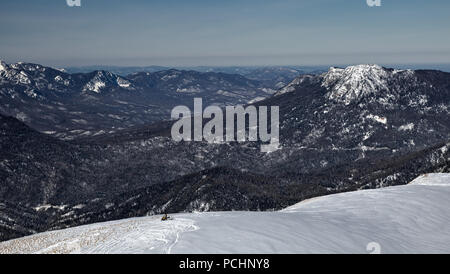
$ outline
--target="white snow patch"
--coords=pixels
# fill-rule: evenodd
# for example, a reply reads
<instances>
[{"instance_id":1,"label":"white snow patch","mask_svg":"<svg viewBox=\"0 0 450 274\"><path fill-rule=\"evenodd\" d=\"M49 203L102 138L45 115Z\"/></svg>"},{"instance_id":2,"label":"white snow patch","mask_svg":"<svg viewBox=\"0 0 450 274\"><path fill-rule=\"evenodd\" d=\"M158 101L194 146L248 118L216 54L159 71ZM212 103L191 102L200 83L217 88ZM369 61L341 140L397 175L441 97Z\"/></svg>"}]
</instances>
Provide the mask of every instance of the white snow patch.
<instances>
[{"instance_id":1,"label":"white snow patch","mask_svg":"<svg viewBox=\"0 0 450 274\"><path fill-rule=\"evenodd\" d=\"M27 74L23 71L21 71L18 76L18 79L21 84L23 84L27 85L31 83L31 82Z\"/></svg>"},{"instance_id":2,"label":"white snow patch","mask_svg":"<svg viewBox=\"0 0 450 274\"><path fill-rule=\"evenodd\" d=\"M432 174L426 174L419 177L411 182L410 185L414 185L433 186L441 186L450 187L450 174L446 173L434 173Z\"/></svg>"},{"instance_id":3,"label":"white snow patch","mask_svg":"<svg viewBox=\"0 0 450 274\"><path fill-rule=\"evenodd\" d=\"M201 91L201 89L200 88L191 86L192 87L182 88L177 88L176 92L181 93L200 93Z\"/></svg>"},{"instance_id":4,"label":"white snow patch","mask_svg":"<svg viewBox=\"0 0 450 274\"><path fill-rule=\"evenodd\" d=\"M6 71L7 67L7 64L3 61L0 60L0 71Z\"/></svg>"},{"instance_id":5,"label":"white snow patch","mask_svg":"<svg viewBox=\"0 0 450 274\"><path fill-rule=\"evenodd\" d=\"M385 117L381 117L377 115L370 114L365 118L371 119L375 121L386 125L387 123L387 118Z\"/></svg>"},{"instance_id":6,"label":"white snow patch","mask_svg":"<svg viewBox=\"0 0 450 274\"><path fill-rule=\"evenodd\" d=\"M68 206L66 205L57 205L59 206L47 204L46 205L42 205L34 208L36 211L40 211L44 210L45 211L49 209L65 210L64 209Z\"/></svg>"},{"instance_id":7,"label":"white snow patch","mask_svg":"<svg viewBox=\"0 0 450 274\"><path fill-rule=\"evenodd\" d=\"M15 115L16 119L17 119L23 122L27 121L30 118L27 116L28 115L22 112L20 112Z\"/></svg>"},{"instance_id":8,"label":"white snow patch","mask_svg":"<svg viewBox=\"0 0 450 274\"><path fill-rule=\"evenodd\" d=\"M120 87L125 88L127 89L131 87L131 83L130 82L126 80L121 78L117 78L117 83Z\"/></svg>"},{"instance_id":9,"label":"white snow patch","mask_svg":"<svg viewBox=\"0 0 450 274\"><path fill-rule=\"evenodd\" d=\"M74 205L73 209L81 209L85 207L87 205L83 204L79 204L75 206Z\"/></svg>"},{"instance_id":10,"label":"white snow patch","mask_svg":"<svg viewBox=\"0 0 450 274\"><path fill-rule=\"evenodd\" d=\"M95 81L91 83L90 83L88 87L89 90L99 93L101 89L105 87L107 85L104 82L100 81Z\"/></svg>"},{"instance_id":11,"label":"white snow patch","mask_svg":"<svg viewBox=\"0 0 450 274\"><path fill-rule=\"evenodd\" d=\"M166 75L161 78L161 80L166 81L177 78L178 77L178 73L177 73L170 75Z\"/></svg>"},{"instance_id":12,"label":"white snow patch","mask_svg":"<svg viewBox=\"0 0 450 274\"><path fill-rule=\"evenodd\" d=\"M267 98L263 97L257 97L253 99L249 101L248 100L248 104L253 104L257 102L262 101Z\"/></svg>"},{"instance_id":13,"label":"white snow patch","mask_svg":"<svg viewBox=\"0 0 450 274\"><path fill-rule=\"evenodd\" d=\"M238 94L231 92L223 90L219 90L215 93L217 94L229 97L235 97L233 98L241 97Z\"/></svg>"},{"instance_id":14,"label":"white snow patch","mask_svg":"<svg viewBox=\"0 0 450 274\"><path fill-rule=\"evenodd\" d=\"M410 124L403 125L398 128L399 131L409 131L413 130L415 126L414 123L408 123Z\"/></svg>"}]
</instances>

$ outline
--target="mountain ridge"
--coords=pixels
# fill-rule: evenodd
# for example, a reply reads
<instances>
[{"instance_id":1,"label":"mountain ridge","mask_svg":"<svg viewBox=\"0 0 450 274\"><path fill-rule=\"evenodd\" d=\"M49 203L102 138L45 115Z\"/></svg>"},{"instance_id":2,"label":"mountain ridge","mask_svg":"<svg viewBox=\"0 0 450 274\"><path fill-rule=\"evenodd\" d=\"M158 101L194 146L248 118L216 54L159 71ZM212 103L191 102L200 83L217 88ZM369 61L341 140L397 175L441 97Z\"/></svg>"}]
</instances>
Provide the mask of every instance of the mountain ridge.
<instances>
[{"instance_id":1,"label":"mountain ridge","mask_svg":"<svg viewBox=\"0 0 450 274\"><path fill-rule=\"evenodd\" d=\"M107 71L99 70L86 73L77 73L71 74L36 64L23 63L9 64L3 63L0 73L0 113L13 116L25 122L34 128L40 131L62 139L71 139L113 132L138 125L143 125L170 119L170 110L174 107L180 105L192 106L194 97L203 97L205 104L226 105L244 104L256 98L268 97L273 91L257 81L248 79L240 75L209 72L205 73L190 71L170 70L151 73L141 73L133 74L123 77Z\"/></svg>"}]
</instances>

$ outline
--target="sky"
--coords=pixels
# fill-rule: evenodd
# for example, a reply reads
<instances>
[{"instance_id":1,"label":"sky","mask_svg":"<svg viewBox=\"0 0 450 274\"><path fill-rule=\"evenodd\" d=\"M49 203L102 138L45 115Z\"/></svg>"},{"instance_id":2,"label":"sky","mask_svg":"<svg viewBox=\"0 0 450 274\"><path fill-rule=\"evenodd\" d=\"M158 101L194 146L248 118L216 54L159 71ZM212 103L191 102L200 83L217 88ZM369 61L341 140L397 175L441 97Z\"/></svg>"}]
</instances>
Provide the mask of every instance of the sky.
<instances>
[{"instance_id":1,"label":"sky","mask_svg":"<svg viewBox=\"0 0 450 274\"><path fill-rule=\"evenodd\" d=\"M69 7L65 0L0 0L0 59L9 63L21 61L62 67L96 65L139 66L160 65L167 66L296 65L318 65L367 63L390 64L450 64L450 0L381 0L381 7L369 7L365 0L137 0L81 0L81 7Z\"/></svg>"}]
</instances>

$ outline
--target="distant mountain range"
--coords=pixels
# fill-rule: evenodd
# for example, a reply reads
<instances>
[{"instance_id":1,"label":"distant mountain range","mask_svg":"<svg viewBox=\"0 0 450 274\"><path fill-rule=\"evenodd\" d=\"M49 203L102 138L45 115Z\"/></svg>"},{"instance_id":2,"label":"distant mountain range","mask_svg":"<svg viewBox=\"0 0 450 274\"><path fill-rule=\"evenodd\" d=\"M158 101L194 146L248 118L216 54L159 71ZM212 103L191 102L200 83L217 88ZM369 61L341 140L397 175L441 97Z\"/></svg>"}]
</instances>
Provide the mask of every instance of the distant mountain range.
<instances>
[{"instance_id":1,"label":"distant mountain range","mask_svg":"<svg viewBox=\"0 0 450 274\"><path fill-rule=\"evenodd\" d=\"M203 142L173 142L169 135L171 122L165 122L90 135L67 142L29 128L52 126L54 122L46 117L53 110L41 102L59 100L52 107L62 107L53 118L75 111L69 109L69 103L83 104L84 108L77 106L79 119L92 121L93 128L109 120L91 120L91 112L98 105L99 114L112 113L121 105L131 105L129 98L143 99L147 96L157 102L169 101L161 107L180 102L178 88L186 88L184 80L190 79L205 89L199 94L220 105L225 97L210 96L216 85L227 86L232 80L233 86L243 88L237 95L255 96L254 91L259 89L258 82L241 76L216 73L185 72L174 70L152 73L143 72L124 77L100 70L89 74L69 74L36 65L2 65L0 86L2 112L21 119L0 115L0 182L0 239L7 239L36 232L90 223L163 212L279 209L312 197L345 191L405 184L421 174L432 172L449 172L450 124L450 74L438 71L420 70L395 70L373 65L361 65L344 68L331 68L326 73L301 75L274 95L254 105L280 106L280 138L282 149L269 153L260 152L258 143L249 142L243 143L210 144ZM136 118L139 114L134 104L121 113L124 120ZM182 100L192 100L193 92L188 92ZM12 113L11 108L25 114ZM253 87L250 91L241 87Z\"/></svg>"},{"instance_id":2,"label":"distant mountain range","mask_svg":"<svg viewBox=\"0 0 450 274\"><path fill-rule=\"evenodd\" d=\"M64 68L64 71L71 73L87 73L98 70L102 70L109 71L115 74L123 76L139 72L150 72L150 73L172 69L205 72L214 72L232 74L238 74L254 80L263 81L272 88L280 88L289 83L300 74L320 74L328 71L329 66L320 65L322 66L200 66L178 67L156 66L90 66L70 67ZM396 69L419 69L438 70L446 72L450 72L450 64L405 64L395 66ZM345 67L352 66L351 64L343 65L342 63L339 67ZM386 66L390 67L393 65L388 65Z\"/></svg>"},{"instance_id":3,"label":"distant mountain range","mask_svg":"<svg viewBox=\"0 0 450 274\"><path fill-rule=\"evenodd\" d=\"M134 126L170 119L170 110L177 105L193 106L193 97L202 97L205 104L222 106L227 105L245 104L253 100L262 100L277 91L268 87L263 82L249 79L237 74L232 74L175 70L173 69L151 73L147 72L134 73L126 76L120 76L111 72L102 70L85 73L78 73L70 74L63 71L35 64L24 63L8 64L1 62L0 71L0 113L16 117L36 129L59 138L70 139L82 136L91 136L105 133L109 133Z\"/></svg>"},{"instance_id":4,"label":"distant mountain range","mask_svg":"<svg viewBox=\"0 0 450 274\"><path fill-rule=\"evenodd\" d=\"M260 81L269 88L280 88L289 83L299 75L307 73L311 74L327 72L328 67L324 66L244 66L232 66L228 67L212 66L182 67L175 67L175 68L159 66L133 67L107 66L87 66L83 67L71 67L65 68L65 71L72 73L86 73L98 70L106 70L118 75L124 76L135 73L142 72L147 72L151 73L173 69L184 71L210 72L232 74L238 74L250 79Z\"/></svg>"}]
</instances>

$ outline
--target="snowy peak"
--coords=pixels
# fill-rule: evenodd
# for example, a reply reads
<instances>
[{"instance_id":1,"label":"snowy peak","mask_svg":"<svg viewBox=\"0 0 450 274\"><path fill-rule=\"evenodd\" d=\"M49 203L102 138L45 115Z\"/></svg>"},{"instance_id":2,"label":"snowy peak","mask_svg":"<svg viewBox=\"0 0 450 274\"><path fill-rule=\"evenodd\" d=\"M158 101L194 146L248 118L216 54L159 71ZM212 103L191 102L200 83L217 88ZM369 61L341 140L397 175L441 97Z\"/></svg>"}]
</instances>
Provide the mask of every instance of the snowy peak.
<instances>
[{"instance_id":1,"label":"snowy peak","mask_svg":"<svg viewBox=\"0 0 450 274\"><path fill-rule=\"evenodd\" d=\"M37 64L20 62L12 64L6 64L3 60L0 64L0 95L15 100L18 98L26 99L49 100L56 99L53 97L63 93L71 93L88 92L101 93L106 91L129 90L135 90L134 85L127 79L112 73L105 71L96 71L84 74L69 74L61 70Z\"/></svg>"},{"instance_id":2,"label":"snowy peak","mask_svg":"<svg viewBox=\"0 0 450 274\"><path fill-rule=\"evenodd\" d=\"M121 88L131 90L135 89L130 82L124 78L110 72L104 71L94 71L92 77L83 87L82 91L86 92L87 91L95 92L96 93L100 93L107 88Z\"/></svg>"},{"instance_id":3,"label":"snowy peak","mask_svg":"<svg viewBox=\"0 0 450 274\"><path fill-rule=\"evenodd\" d=\"M19 62L20 63L9 64L9 65L4 62L0 62L0 94L13 99L22 97L23 96L41 100L46 98L46 94L53 92L59 93L68 91L68 87L70 84L70 75L55 69L36 64Z\"/></svg>"},{"instance_id":4,"label":"snowy peak","mask_svg":"<svg viewBox=\"0 0 450 274\"><path fill-rule=\"evenodd\" d=\"M90 91L94 92L99 93L106 87L106 83L109 82L114 81L110 78L112 78L112 74L104 71L98 71L94 72L94 75L90 81L84 85L83 90L84 91Z\"/></svg>"},{"instance_id":5,"label":"snowy peak","mask_svg":"<svg viewBox=\"0 0 450 274\"><path fill-rule=\"evenodd\" d=\"M376 65L358 65L356 66L350 66L344 69L342 68L331 67L328 72L323 74L323 86L329 88L337 85L341 86L345 84L353 84L353 86L357 86L361 82L366 81L371 83L375 86L378 84L382 83L383 79L387 77L387 73L385 69L380 66Z\"/></svg>"},{"instance_id":6,"label":"snowy peak","mask_svg":"<svg viewBox=\"0 0 450 274\"><path fill-rule=\"evenodd\" d=\"M350 148L361 152L354 160L364 160L377 153L384 154L389 158L389 152L398 153L403 149L408 150L423 147L431 143L438 143L449 139L449 127L448 118L450 107L450 74L432 70L397 70L374 65L360 65L344 68L332 68L327 72L319 75L301 76L279 91L276 97L269 99L269 104L277 105L281 108L280 128L284 141L299 147L315 147L326 148L330 151L339 151ZM317 166L330 164L327 160L323 164L316 162Z\"/></svg>"},{"instance_id":7,"label":"snowy peak","mask_svg":"<svg viewBox=\"0 0 450 274\"><path fill-rule=\"evenodd\" d=\"M6 91L14 98L17 93L14 88L21 86L27 91L26 94L31 94L31 97L37 97L40 93L44 94L48 91L55 91L59 92L68 90L89 91L99 93L107 89L119 89L134 90L135 88L130 81L122 77L107 71L95 71L91 73L81 74L69 74L61 70L36 64L20 62L9 65L0 60L0 85L3 85L3 90Z\"/></svg>"},{"instance_id":8,"label":"snowy peak","mask_svg":"<svg viewBox=\"0 0 450 274\"><path fill-rule=\"evenodd\" d=\"M7 64L2 60L0 60L0 72L5 71L7 68Z\"/></svg>"},{"instance_id":9,"label":"snowy peak","mask_svg":"<svg viewBox=\"0 0 450 274\"><path fill-rule=\"evenodd\" d=\"M397 74L406 74L411 76L415 73L412 71L392 70L384 68L378 65L358 65L356 66L350 66L344 69L340 68L332 68L326 73L322 75L323 79L322 83L322 87L324 87L329 91L326 96L332 100L344 103L347 105L365 96L378 93L384 91L389 91L392 86L389 84L395 79Z\"/></svg>"},{"instance_id":10,"label":"snowy peak","mask_svg":"<svg viewBox=\"0 0 450 274\"><path fill-rule=\"evenodd\" d=\"M400 94L403 90L423 84L418 81L416 76L416 72L412 70L398 70L385 68L378 65L365 64L367 65L358 65L341 68L331 67L328 72L318 75L303 75L298 77L289 84L280 90L277 95L295 91L304 88L309 85L316 84L325 89L325 97L330 100L348 105L371 95L377 95L373 97L383 98L387 97L392 99Z\"/></svg>"}]
</instances>

